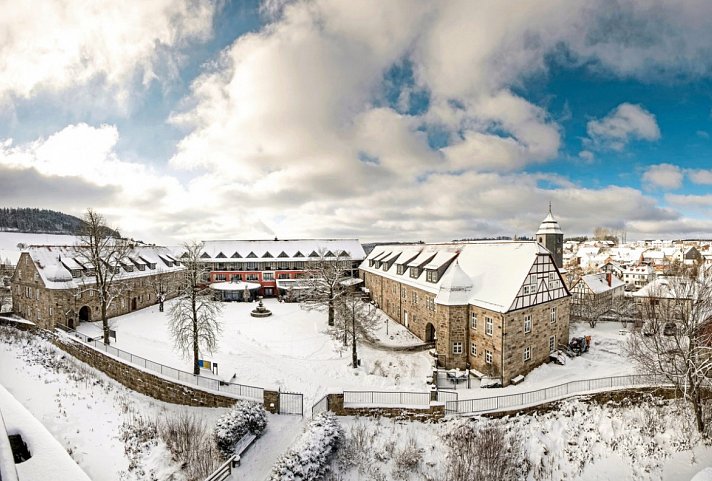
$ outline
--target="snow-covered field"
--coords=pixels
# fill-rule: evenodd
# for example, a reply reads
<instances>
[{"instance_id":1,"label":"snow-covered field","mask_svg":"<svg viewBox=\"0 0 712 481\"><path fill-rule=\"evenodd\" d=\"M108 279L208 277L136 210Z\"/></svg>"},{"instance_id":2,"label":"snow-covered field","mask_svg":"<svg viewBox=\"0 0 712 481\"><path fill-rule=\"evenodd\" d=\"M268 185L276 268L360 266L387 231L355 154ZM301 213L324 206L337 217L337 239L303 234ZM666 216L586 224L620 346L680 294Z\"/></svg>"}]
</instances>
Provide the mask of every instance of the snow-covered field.
<instances>
[{"instance_id":1,"label":"snow-covered field","mask_svg":"<svg viewBox=\"0 0 712 481\"><path fill-rule=\"evenodd\" d=\"M427 423L366 418L340 418L346 433L346 440L332 463L336 479L344 481L376 480L385 481L423 481L448 479L446 472L454 457L476 456L459 445L449 454L446 444L453 428L462 423L473 423L477 427L500 426L509 434L508 445L520 443L521 453L515 464L526 473L525 479L532 481L545 480L617 480L688 481L698 472L712 465L712 447L704 444L696 434L693 421L673 402L645 402L639 405L596 404L580 400L567 400L560 403L559 409L545 413L493 420L483 418L463 419L449 419L443 422Z\"/></svg>"},{"instance_id":2,"label":"snow-covered field","mask_svg":"<svg viewBox=\"0 0 712 481\"><path fill-rule=\"evenodd\" d=\"M216 408L195 408L160 402L126 389L101 373L66 355L44 340L36 338L10 336L7 328L0 327L0 384L49 431L93 481L129 481L146 479L182 481L186 478L162 441L139 442L135 436L127 436L126 426L131 425L139 416L145 419L174 418L184 415L193 415L211 429L216 419L226 411ZM270 415L267 429L245 455L241 466L235 473L235 479L263 479L268 475L272 465L300 433L303 421L301 417ZM0 397L0 408L4 413L7 406ZM57 475L55 479L74 479Z\"/></svg>"},{"instance_id":3,"label":"snow-covered field","mask_svg":"<svg viewBox=\"0 0 712 481\"><path fill-rule=\"evenodd\" d=\"M75 236L58 234L44 234L28 233L0 231L0 262L9 259L14 266L19 258L22 249L18 248L18 244L33 245L73 245L77 239Z\"/></svg>"},{"instance_id":4,"label":"snow-covered field","mask_svg":"<svg viewBox=\"0 0 712 481\"><path fill-rule=\"evenodd\" d=\"M256 303L223 303L222 319L223 329L217 351L211 355L204 353L204 358L218 363L220 379L228 380L235 374L237 383L304 393L304 408L309 409L314 401L330 390L358 389L373 390L399 389L424 391L426 378L431 374L432 358L427 352L392 352L363 345L358 346L362 365L357 369L350 368L351 351L325 333L327 326L326 312L304 311L297 303L281 303L274 299L266 299L263 304L274 313L268 318L252 318L249 313L256 307ZM113 346L158 362L187 371L192 371L192 360L181 357L173 347L167 327L170 305L169 301L163 314L154 306L113 319L112 323L117 333L117 340ZM390 321L389 332L397 344L416 343L404 327ZM82 323L77 330L91 336L100 336L100 323Z\"/></svg>"}]
</instances>

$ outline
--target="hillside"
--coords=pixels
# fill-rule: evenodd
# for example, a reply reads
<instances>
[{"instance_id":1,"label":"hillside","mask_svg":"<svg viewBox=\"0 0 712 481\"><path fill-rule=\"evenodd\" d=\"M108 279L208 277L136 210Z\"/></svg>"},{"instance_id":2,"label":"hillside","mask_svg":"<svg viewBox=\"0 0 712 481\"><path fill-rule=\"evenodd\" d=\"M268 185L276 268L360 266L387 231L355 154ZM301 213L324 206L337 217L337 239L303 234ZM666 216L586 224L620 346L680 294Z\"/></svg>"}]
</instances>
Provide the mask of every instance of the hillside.
<instances>
[{"instance_id":1,"label":"hillside","mask_svg":"<svg viewBox=\"0 0 712 481\"><path fill-rule=\"evenodd\" d=\"M0 208L0 231L35 233L66 234L78 234L82 225L82 220L76 217L59 212L45 209L27 208Z\"/></svg>"}]
</instances>

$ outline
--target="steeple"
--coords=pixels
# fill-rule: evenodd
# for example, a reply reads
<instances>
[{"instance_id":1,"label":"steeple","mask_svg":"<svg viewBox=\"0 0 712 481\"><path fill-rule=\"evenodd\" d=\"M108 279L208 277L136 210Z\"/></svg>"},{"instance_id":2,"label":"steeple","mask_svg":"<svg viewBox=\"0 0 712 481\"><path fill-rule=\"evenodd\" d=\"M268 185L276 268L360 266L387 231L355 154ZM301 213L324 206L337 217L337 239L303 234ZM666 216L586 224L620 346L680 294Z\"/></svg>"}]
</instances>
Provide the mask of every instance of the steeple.
<instances>
[{"instance_id":1,"label":"steeple","mask_svg":"<svg viewBox=\"0 0 712 481\"><path fill-rule=\"evenodd\" d=\"M536 234L537 241L551 252L557 267L561 268L563 264L563 233L558 222L553 216L552 211L551 202L549 202L549 210L547 215L541 224Z\"/></svg>"}]
</instances>

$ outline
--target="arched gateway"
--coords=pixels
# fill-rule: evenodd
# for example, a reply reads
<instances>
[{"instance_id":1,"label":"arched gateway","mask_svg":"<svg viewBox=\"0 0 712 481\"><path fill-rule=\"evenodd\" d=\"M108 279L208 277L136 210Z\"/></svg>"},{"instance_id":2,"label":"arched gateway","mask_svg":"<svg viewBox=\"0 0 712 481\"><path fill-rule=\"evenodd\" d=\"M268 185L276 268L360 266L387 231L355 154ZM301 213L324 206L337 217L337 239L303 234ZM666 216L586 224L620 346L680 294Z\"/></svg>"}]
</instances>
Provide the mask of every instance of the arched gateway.
<instances>
[{"instance_id":1,"label":"arched gateway","mask_svg":"<svg viewBox=\"0 0 712 481\"><path fill-rule=\"evenodd\" d=\"M82 322L87 322L91 321L91 311L89 307L87 306L83 306L79 311L79 321Z\"/></svg>"},{"instance_id":2,"label":"arched gateway","mask_svg":"<svg viewBox=\"0 0 712 481\"><path fill-rule=\"evenodd\" d=\"M425 338L426 342L434 342L436 339L436 331L434 326L431 322L426 325Z\"/></svg>"}]
</instances>

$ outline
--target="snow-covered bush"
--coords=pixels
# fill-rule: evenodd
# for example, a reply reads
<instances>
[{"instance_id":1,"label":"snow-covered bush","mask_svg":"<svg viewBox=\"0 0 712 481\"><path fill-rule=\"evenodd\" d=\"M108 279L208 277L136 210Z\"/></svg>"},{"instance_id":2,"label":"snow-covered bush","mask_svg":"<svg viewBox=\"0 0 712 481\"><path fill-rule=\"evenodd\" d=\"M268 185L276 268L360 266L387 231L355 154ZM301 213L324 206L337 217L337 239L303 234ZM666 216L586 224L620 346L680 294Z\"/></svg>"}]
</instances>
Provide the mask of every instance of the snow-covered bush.
<instances>
[{"instance_id":1,"label":"snow-covered bush","mask_svg":"<svg viewBox=\"0 0 712 481\"><path fill-rule=\"evenodd\" d=\"M394 457L393 478L399 480L405 480L412 479L414 474L418 471L423 459L424 450L419 446L417 441L414 437L410 437L403 448L397 450Z\"/></svg>"},{"instance_id":2,"label":"snow-covered bush","mask_svg":"<svg viewBox=\"0 0 712 481\"><path fill-rule=\"evenodd\" d=\"M248 401L239 401L229 412L219 418L214 429L214 436L219 449L227 456L231 456L234 452L235 444L244 436L249 433L259 436L265 430L267 423L267 419L265 410L262 404Z\"/></svg>"},{"instance_id":3,"label":"snow-covered bush","mask_svg":"<svg viewBox=\"0 0 712 481\"><path fill-rule=\"evenodd\" d=\"M343 431L336 418L332 413L326 412L314 417L298 441L274 466L270 477L270 481L316 481L322 478L327 472L330 459L337 449L343 437Z\"/></svg>"}]
</instances>

